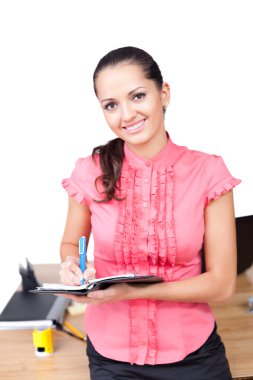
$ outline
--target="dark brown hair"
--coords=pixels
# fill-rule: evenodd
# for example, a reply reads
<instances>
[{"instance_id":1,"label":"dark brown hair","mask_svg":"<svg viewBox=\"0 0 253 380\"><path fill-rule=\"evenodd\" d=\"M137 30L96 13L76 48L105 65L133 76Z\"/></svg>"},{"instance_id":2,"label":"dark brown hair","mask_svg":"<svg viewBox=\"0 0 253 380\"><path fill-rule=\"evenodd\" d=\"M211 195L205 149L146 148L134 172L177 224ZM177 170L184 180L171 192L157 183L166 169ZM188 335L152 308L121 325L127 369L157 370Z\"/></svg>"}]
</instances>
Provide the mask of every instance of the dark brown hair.
<instances>
[{"instance_id":1,"label":"dark brown hair","mask_svg":"<svg viewBox=\"0 0 253 380\"><path fill-rule=\"evenodd\" d=\"M111 140L106 144L95 147L92 152L92 156L99 154L100 165L102 170L102 175L96 178L95 184L97 189L97 181L101 180L105 189L103 193L105 194L104 199L96 202L107 202L113 199L120 201L124 198L118 198L115 194L116 190L118 190L117 183L120 177L124 156L124 139L116 138ZM154 81L158 89L161 90L163 83L163 78L159 66L149 54L143 50L132 46L128 46L113 50L106 54L99 62L93 74L93 83L94 91L97 97L96 79L99 73L103 70L109 67L113 67L119 64L124 63L134 64L140 66L142 69L146 78ZM165 114L165 108L163 110Z\"/></svg>"}]
</instances>

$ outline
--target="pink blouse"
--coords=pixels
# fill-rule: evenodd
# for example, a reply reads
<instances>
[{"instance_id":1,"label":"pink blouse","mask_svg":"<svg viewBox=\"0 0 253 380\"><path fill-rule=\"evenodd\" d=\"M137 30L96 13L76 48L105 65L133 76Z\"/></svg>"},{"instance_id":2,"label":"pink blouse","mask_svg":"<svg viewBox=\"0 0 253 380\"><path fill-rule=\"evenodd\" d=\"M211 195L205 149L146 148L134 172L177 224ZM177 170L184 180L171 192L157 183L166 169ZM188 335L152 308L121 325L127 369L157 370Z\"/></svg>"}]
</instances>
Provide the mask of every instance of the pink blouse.
<instances>
[{"instance_id":1,"label":"pink blouse","mask_svg":"<svg viewBox=\"0 0 253 380\"><path fill-rule=\"evenodd\" d=\"M204 209L212 199L216 199L242 181L231 176L221 157L204 153L174 144L169 136L168 142L161 152L151 159L145 159L132 152L125 143L124 148L125 155L120 182L120 196L126 196L125 200L120 202L113 200L107 203L96 203L93 199L103 199L95 187L93 182L101 173L98 154L93 161L91 156L79 159L70 178L62 180L63 186L77 202L86 204L91 212L92 233L94 240L94 256L97 278L125 273L156 274L163 277L165 281L179 281L201 274L201 253L204 231ZM98 306L89 305L85 315L85 329L96 350L105 357L137 364L154 364L171 363L181 360L190 353L199 348L207 339L214 327L214 317L208 303L163 301L142 299L110 303ZM103 188L101 184L99 190Z\"/></svg>"}]
</instances>

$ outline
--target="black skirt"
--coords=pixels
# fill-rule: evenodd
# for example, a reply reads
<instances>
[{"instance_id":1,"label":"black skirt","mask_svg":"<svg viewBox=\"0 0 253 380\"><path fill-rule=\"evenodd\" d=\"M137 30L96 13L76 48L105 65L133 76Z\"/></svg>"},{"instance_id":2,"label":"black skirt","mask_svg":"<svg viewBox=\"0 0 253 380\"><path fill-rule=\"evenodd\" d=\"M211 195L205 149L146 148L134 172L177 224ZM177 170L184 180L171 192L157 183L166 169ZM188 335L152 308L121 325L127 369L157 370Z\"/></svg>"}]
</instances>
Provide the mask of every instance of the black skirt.
<instances>
[{"instance_id":1,"label":"black skirt","mask_svg":"<svg viewBox=\"0 0 253 380\"><path fill-rule=\"evenodd\" d=\"M87 336L87 354L89 361L90 374L91 380L125 380L129 379L144 380L231 380L232 378L225 352L225 348L220 337L217 333L217 327L215 324L215 328L205 343L197 350L193 352L180 361L174 363L151 365L146 364L144 365L131 364L127 362L118 361L106 358L99 354L94 348Z\"/></svg>"}]
</instances>

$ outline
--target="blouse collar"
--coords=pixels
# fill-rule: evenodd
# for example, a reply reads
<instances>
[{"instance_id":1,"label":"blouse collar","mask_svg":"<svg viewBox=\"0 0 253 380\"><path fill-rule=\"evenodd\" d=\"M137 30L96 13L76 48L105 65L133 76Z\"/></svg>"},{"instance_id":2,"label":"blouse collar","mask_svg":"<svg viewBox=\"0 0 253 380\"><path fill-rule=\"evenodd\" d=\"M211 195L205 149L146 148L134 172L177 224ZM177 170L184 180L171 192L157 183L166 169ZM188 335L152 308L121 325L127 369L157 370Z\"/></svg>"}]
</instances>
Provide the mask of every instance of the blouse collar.
<instances>
[{"instance_id":1,"label":"blouse collar","mask_svg":"<svg viewBox=\"0 0 253 380\"><path fill-rule=\"evenodd\" d=\"M124 145L124 153L126 161L132 166L136 167L140 167L144 165L149 166L157 167L157 168L161 165L170 164L172 167L175 162L179 154L179 147L175 144L172 141L167 131L166 130L166 134L168 139L166 146L157 154L153 157L149 159L144 158L140 156L135 153L128 147L126 143Z\"/></svg>"}]
</instances>

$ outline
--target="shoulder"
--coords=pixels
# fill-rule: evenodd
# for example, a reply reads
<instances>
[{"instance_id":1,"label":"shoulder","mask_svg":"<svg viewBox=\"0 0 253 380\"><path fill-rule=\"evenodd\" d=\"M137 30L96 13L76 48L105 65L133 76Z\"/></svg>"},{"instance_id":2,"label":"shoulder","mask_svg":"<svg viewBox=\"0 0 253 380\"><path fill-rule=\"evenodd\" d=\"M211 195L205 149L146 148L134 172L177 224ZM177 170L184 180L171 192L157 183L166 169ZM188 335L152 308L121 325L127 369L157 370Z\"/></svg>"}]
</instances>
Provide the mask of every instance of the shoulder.
<instances>
[{"instance_id":1,"label":"shoulder","mask_svg":"<svg viewBox=\"0 0 253 380\"><path fill-rule=\"evenodd\" d=\"M175 171L180 177L183 176L190 177L196 181L200 180L202 184L204 181L207 185L216 180L220 178L224 179L232 177L222 157L216 154L213 154L194 149L191 149L185 146L175 146L174 150L178 153L175 156L176 158L174 162Z\"/></svg>"},{"instance_id":2,"label":"shoulder","mask_svg":"<svg viewBox=\"0 0 253 380\"><path fill-rule=\"evenodd\" d=\"M96 198L96 190L94 184L95 179L101 174L99 159L97 155L93 156L91 155L89 156L80 158L76 160L75 166L69 178L64 178L62 181L62 185L69 194L71 196L79 203L85 203L88 205L90 205L95 195Z\"/></svg>"},{"instance_id":3,"label":"shoulder","mask_svg":"<svg viewBox=\"0 0 253 380\"><path fill-rule=\"evenodd\" d=\"M205 205L207 206L212 199L216 199L226 192L230 190L242 181L232 176L222 157L218 155L204 152L202 151L191 149L185 146L179 146L174 144L174 167L177 180L183 184L187 185L188 190L193 189L195 194L200 192L205 198Z\"/></svg>"},{"instance_id":4,"label":"shoulder","mask_svg":"<svg viewBox=\"0 0 253 380\"><path fill-rule=\"evenodd\" d=\"M89 156L78 158L76 161L70 177L63 180L63 185L70 182L75 186L82 188L88 184L89 183L93 183L95 178L101 175L101 172L99 160L99 156L97 155L94 156L90 155Z\"/></svg>"},{"instance_id":5,"label":"shoulder","mask_svg":"<svg viewBox=\"0 0 253 380\"><path fill-rule=\"evenodd\" d=\"M188 148L187 146L183 146L177 145L173 143L174 147L174 151L176 152L175 159L175 165L178 164L184 165L186 167L199 167L216 165L219 162L223 162L223 161L222 157L215 154L213 154L194 149Z\"/></svg>"},{"instance_id":6,"label":"shoulder","mask_svg":"<svg viewBox=\"0 0 253 380\"><path fill-rule=\"evenodd\" d=\"M95 156L90 155L83 157L81 157L76 160L76 167L77 165L80 169L85 168L97 168L95 167L99 166L99 155L97 154L93 155Z\"/></svg>"},{"instance_id":7,"label":"shoulder","mask_svg":"<svg viewBox=\"0 0 253 380\"><path fill-rule=\"evenodd\" d=\"M76 174L80 175L80 176L89 174L90 175L94 174L95 175L100 174L101 170L100 168L99 155L97 154L93 156L91 155L84 157L78 158L76 161L74 170Z\"/></svg>"}]
</instances>

